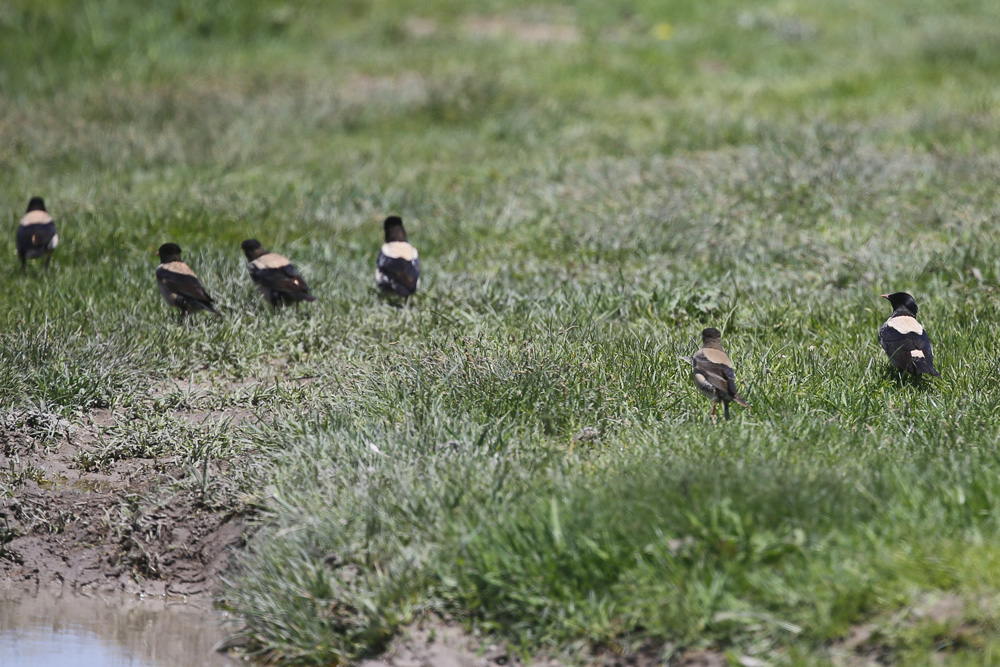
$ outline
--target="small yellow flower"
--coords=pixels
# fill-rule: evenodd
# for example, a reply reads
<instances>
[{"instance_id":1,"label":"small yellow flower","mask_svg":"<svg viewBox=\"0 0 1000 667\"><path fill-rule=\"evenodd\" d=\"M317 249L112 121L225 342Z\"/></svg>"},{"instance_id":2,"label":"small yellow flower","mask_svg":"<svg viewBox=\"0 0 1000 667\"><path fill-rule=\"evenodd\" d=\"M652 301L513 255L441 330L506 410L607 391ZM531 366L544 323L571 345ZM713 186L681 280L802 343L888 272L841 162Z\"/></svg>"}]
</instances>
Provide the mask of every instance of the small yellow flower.
<instances>
[{"instance_id":1,"label":"small yellow flower","mask_svg":"<svg viewBox=\"0 0 1000 667\"><path fill-rule=\"evenodd\" d=\"M673 38L675 30L674 26L666 22L662 22L655 25L653 29L653 34L655 38L665 42Z\"/></svg>"}]
</instances>

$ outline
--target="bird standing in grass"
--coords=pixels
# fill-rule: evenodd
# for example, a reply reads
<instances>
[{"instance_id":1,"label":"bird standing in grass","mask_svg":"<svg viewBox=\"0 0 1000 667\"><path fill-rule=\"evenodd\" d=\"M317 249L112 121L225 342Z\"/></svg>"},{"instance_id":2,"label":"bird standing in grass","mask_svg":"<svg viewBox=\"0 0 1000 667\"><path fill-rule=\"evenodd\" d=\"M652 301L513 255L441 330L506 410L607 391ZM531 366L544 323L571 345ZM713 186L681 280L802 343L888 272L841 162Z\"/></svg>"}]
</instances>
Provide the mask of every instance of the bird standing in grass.
<instances>
[{"instance_id":1,"label":"bird standing in grass","mask_svg":"<svg viewBox=\"0 0 1000 667\"><path fill-rule=\"evenodd\" d=\"M729 403L734 401L745 407L749 407L748 403L738 394L735 382L735 376L732 362L721 346L721 333L716 328L707 328L702 331L703 345L691 360L695 385L712 401L711 414L714 421L716 414L716 404L722 401L725 418L729 419Z\"/></svg>"},{"instance_id":2,"label":"bird standing in grass","mask_svg":"<svg viewBox=\"0 0 1000 667\"><path fill-rule=\"evenodd\" d=\"M196 275L188 265L181 260L181 248L175 243L166 243L160 246L157 253L161 262L156 271L156 279L162 295L168 305L179 308L182 313L182 319L186 319L190 312L198 310L209 310L217 315L221 315L213 306L213 300L208 294Z\"/></svg>"},{"instance_id":3,"label":"bird standing in grass","mask_svg":"<svg viewBox=\"0 0 1000 667\"><path fill-rule=\"evenodd\" d=\"M248 267L251 278L268 302L274 307L302 301L315 301L316 297L311 294L302 276L286 257L268 251L262 248L261 243L255 239L248 239L242 242L241 247L249 263Z\"/></svg>"},{"instance_id":4,"label":"bird standing in grass","mask_svg":"<svg viewBox=\"0 0 1000 667\"><path fill-rule=\"evenodd\" d=\"M53 219L46 210L44 200L39 197L32 197L28 204L26 213L20 221L17 232L16 245L17 251L23 271L26 270L26 260L39 258L45 256L45 270L49 268L52 251L58 246L59 238Z\"/></svg>"},{"instance_id":5,"label":"bird standing in grass","mask_svg":"<svg viewBox=\"0 0 1000 667\"><path fill-rule=\"evenodd\" d=\"M386 218L383 224L385 236L385 241L381 248L376 261L376 284L383 293L399 295L406 300L419 288L420 266L417 250L407 240L407 236L401 219L395 215Z\"/></svg>"},{"instance_id":6,"label":"bird standing in grass","mask_svg":"<svg viewBox=\"0 0 1000 667\"><path fill-rule=\"evenodd\" d=\"M918 308L912 296L904 292L880 295L888 300L893 308L892 314L879 329L879 342L893 364L901 371L918 376L926 374L938 377L941 375L934 369L931 342L926 332L916 318Z\"/></svg>"}]
</instances>

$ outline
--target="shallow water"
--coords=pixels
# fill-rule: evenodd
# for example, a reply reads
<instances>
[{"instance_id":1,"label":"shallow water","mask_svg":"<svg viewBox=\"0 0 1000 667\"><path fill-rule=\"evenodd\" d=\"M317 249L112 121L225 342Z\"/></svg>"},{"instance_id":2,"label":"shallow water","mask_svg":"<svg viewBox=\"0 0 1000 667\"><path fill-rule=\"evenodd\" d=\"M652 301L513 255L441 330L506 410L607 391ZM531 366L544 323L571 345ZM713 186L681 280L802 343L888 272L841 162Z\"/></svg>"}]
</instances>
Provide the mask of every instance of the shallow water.
<instances>
[{"instance_id":1,"label":"shallow water","mask_svg":"<svg viewBox=\"0 0 1000 667\"><path fill-rule=\"evenodd\" d=\"M0 666L5 667L214 667L218 666L233 667L240 664L237 660L213 651L213 647L227 634L221 624L223 615L213 610L192 605L111 595L82 596L72 595L4 596L0 593Z\"/></svg>"}]
</instances>

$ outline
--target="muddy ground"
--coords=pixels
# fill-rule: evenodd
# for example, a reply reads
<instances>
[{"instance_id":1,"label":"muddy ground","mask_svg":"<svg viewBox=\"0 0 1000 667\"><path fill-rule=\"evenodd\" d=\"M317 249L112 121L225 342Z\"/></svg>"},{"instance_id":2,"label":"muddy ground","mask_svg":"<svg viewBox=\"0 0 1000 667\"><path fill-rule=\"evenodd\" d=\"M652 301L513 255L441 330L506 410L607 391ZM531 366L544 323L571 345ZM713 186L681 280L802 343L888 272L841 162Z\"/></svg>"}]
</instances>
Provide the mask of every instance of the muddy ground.
<instances>
[{"instance_id":1,"label":"muddy ground","mask_svg":"<svg viewBox=\"0 0 1000 667\"><path fill-rule=\"evenodd\" d=\"M97 410L80 426L46 416L18 415L0 423L0 468L13 495L0 494L0 591L73 590L208 598L215 593L231 552L244 545L248 517L204 505L196 491L176 490L184 473L172 459L122 459L95 470L86 465L88 452L96 448L102 430L114 422L114 414Z\"/></svg>"}]
</instances>

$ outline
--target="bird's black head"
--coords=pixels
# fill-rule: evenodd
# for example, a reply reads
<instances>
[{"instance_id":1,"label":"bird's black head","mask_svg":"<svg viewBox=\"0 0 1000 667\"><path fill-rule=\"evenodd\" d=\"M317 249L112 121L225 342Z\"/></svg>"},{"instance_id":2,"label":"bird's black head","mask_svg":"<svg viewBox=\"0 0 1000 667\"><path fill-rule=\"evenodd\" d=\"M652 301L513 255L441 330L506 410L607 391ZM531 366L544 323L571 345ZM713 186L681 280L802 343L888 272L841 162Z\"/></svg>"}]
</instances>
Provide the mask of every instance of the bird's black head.
<instances>
[{"instance_id":1,"label":"bird's black head","mask_svg":"<svg viewBox=\"0 0 1000 667\"><path fill-rule=\"evenodd\" d=\"M713 327L710 327L703 330L702 333L703 343L707 344L708 342L713 341L721 341L721 332L717 329Z\"/></svg>"},{"instance_id":2,"label":"bird's black head","mask_svg":"<svg viewBox=\"0 0 1000 667\"><path fill-rule=\"evenodd\" d=\"M896 292L898 293L880 295L884 298L888 299L893 308L894 312L902 308L915 316L918 310L917 305L910 294L903 292Z\"/></svg>"},{"instance_id":3,"label":"bird's black head","mask_svg":"<svg viewBox=\"0 0 1000 667\"><path fill-rule=\"evenodd\" d=\"M248 239L241 242L241 247L247 259L251 261L267 253L266 252L259 241L255 239Z\"/></svg>"},{"instance_id":4,"label":"bird's black head","mask_svg":"<svg viewBox=\"0 0 1000 667\"><path fill-rule=\"evenodd\" d=\"M36 211L37 210L46 211L44 200L40 197L32 197L29 201L26 212Z\"/></svg>"},{"instance_id":5,"label":"bird's black head","mask_svg":"<svg viewBox=\"0 0 1000 667\"><path fill-rule=\"evenodd\" d=\"M407 241L406 233L401 218L397 216L390 216L385 219L383 224L385 235L385 242L403 241Z\"/></svg>"},{"instance_id":6,"label":"bird's black head","mask_svg":"<svg viewBox=\"0 0 1000 667\"><path fill-rule=\"evenodd\" d=\"M181 249L176 243L165 243L160 246L157 253L162 263L166 263L181 260Z\"/></svg>"}]
</instances>

